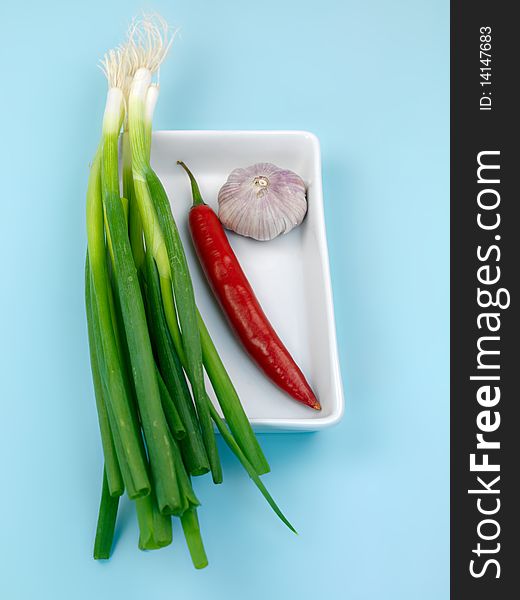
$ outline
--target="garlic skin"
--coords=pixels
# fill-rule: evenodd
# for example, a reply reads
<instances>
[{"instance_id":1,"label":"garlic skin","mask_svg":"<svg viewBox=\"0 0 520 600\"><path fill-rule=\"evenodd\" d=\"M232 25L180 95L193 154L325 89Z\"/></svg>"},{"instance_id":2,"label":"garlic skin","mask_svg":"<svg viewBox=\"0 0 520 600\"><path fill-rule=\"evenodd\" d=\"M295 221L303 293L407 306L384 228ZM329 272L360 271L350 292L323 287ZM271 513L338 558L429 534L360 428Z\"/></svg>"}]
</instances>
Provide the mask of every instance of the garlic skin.
<instances>
[{"instance_id":1,"label":"garlic skin","mask_svg":"<svg viewBox=\"0 0 520 600\"><path fill-rule=\"evenodd\" d=\"M264 241L270 240L281 234L286 234L303 221L307 211L306 189L303 180L295 173L289 170L282 169L271 163L258 163L246 168L238 168L233 170L219 192L218 199L219 208L218 215L223 226L241 235Z\"/></svg>"}]
</instances>

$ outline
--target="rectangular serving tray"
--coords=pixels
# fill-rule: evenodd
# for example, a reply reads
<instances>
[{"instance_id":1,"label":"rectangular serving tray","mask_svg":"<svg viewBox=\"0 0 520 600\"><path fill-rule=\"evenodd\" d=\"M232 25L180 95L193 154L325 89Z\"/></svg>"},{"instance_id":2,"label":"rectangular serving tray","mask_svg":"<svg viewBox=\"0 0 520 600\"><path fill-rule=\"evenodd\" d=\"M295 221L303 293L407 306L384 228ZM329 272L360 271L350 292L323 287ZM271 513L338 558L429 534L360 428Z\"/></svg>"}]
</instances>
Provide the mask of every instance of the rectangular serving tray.
<instances>
[{"instance_id":1,"label":"rectangular serving tray","mask_svg":"<svg viewBox=\"0 0 520 600\"><path fill-rule=\"evenodd\" d=\"M255 430L261 432L314 431L337 423L343 415L344 403L337 348L324 216L319 142L315 135L304 131L158 131L153 134L152 149L152 164L165 187L185 246L199 308ZM218 191L234 168L247 166L259 162L270 162L298 173L306 183L308 196L308 213L302 225L289 233L268 242L259 242L228 232L230 242L263 308L274 327L313 387L322 405L322 410L318 412L299 404L273 385L249 358L232 333L204 278L193 250L187 223L191 194L187 176L177 164L177 160L184 160L197 178L205 202L217 210ZM218 408L209 380L206 388Z\"/></svg>"}]
</instances>

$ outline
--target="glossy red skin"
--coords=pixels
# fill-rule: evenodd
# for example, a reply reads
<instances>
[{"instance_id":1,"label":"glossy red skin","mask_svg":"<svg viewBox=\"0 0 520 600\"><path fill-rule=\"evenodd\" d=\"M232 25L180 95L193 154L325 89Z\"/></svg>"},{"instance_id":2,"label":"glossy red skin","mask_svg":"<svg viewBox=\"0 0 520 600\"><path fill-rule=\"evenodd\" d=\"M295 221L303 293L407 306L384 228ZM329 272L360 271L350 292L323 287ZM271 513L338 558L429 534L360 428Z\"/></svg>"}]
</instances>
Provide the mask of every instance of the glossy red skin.
<instances>
[{"instance_id":1,"label":"glossy red skin","mask_svg":"<svg viewBox=\"0 0 520 600\"><path fill-rule=\"evenodd\" d=\"M321 406L301 371L274 330L261 307L230 245L224 230L216 214L208 205L194 205L189 214L189 222L191 234L197 254L208 281L226 316L234 331L251 357L272 381L296 400L318 410Z\"/></svg>"}]
</instances>

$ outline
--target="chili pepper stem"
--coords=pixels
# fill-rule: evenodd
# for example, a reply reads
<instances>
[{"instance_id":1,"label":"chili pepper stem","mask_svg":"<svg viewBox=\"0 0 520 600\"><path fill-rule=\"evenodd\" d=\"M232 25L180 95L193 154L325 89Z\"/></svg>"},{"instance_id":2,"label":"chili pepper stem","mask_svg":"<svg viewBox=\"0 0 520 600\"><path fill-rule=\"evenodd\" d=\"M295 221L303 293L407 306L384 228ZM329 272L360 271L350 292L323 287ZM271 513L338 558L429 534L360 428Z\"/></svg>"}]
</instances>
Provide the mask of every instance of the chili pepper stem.
<instances>
[{"instance_id":1,"label":"chili pepper stem","mask_svg":"<svg viewBox=\"0 0 520 600\"><path fill-rule=\"evenodd\" d=\"M205 203L202 198L198 185L193 175L190 170L183 161L179 160L178 159L177 164L179 165L185 170L190 180L192 191L193 202L193 206L205 205Z\"/></svg>"}]
</instances>

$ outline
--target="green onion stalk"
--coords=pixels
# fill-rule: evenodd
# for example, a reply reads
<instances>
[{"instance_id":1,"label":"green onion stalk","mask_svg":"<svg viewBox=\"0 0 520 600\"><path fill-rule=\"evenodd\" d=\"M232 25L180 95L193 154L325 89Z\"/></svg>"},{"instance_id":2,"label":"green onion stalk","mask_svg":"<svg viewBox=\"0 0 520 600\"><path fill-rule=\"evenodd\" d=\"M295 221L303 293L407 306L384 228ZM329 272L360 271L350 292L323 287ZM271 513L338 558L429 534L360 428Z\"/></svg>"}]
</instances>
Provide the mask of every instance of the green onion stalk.
<instances>
[{"instance_id":1,"label":"green onion stalk","mask_svg":"<svg viewBox=\"0 0 520 600\"><path fill-rule=\"evenodd\" d=\"M168 545L172 542L172 529L171 516L160 512L153 485L149 495L135 500L139 529L139 538L138 547L142 550L150 550L159 549ZM128 383L132 379L129 367L130 361L126 341L122 339L121 333L124 329L120 303L114 301L113 322L120 349L120 354L126 370L126 376ZM123 145L123 193L128 195L128 198L132 198L132 187L131 174L125 178L125 162L128 158ZM114 254L112 241L107 226L107 241L112 268L113 282L117 290L117 272L114 265ZM171 406L166 407L161 386L163 382L156 367L156 372L163 409L168 425L171 429L169 417L172 413ZM181 436L185 433L177 415L173 414L172 419L176 434ZM125 195L122 200L127 226L129 217L129 202ZM142 238L139 244L142 248Z\"/></svg>"},{"instance_id":2,"label":"green onion stalk","mask_svg":"<svg viewBox=\"0 0 520 600\"><path fill-rule=\"evenodd\" d=\"M175 471L172 447L167 434L168 428L164 415L155 370L155 366L137 273L131 250L123 207L120 197L118 163L118 139L121 127L124 105L122 88L116 77L121 74L117 71L109 91L103 120L101 174L101 186L103 206L113 251L114 269L117 273L116 282L136 394L160 511L169 514L176 512L180 502L179 491Z\"/></svg>"},{"instance_id":3,"label":"green onion stalk","mask_svg":"<svg viewBox=\"0 0 520 600\"><path fill-rule=\"evenodd\" d=\"M123 372L112 322L110 295L111 293L106 258L103 207L101 197L101 151L99 150L95 157L91 168L87 193L88 270L90 274L90 282L87 299L87 311L91 316L94 345L102 384L105 390L104 397L115 448L125 487L130 498L135 498L149 494L150 484L142 451L140 433L136 430L131 407L125 385ZM111 489L115 489L111 475Z\"/></svg>"},{"instance_id":4,"label":"green onion stalk","mask_svg":"<svg viewBox=\"0 0 520 600\"><path fill-rule=\"evenodd\" d=\"M87 255L85 270L85 291L87 320L91 367L102 445L105 459L105 468L108 488L111 496L121 496L124 492L124 484L118 460L106 404L106 393L101 376L100 359L96 345L96 341L94 329L94 317L92 307L91 288L91 278L88 254Z\"/></svg>"},{"instance_id":5,"label":"green onion stalk","mask_svg":"<svg viewBox=\"0 0 520 600\"><path fill-rule=\"evenodd\" d=\"M163 264L163 286L166 281L170 291L169 296L172 300L167 254L161 230L157 225L153 206L145 222L151 226L152 236L148 228L148 240L155 239L155 261L153 254L153 244L147 243L146 258L143 246L143 234L141 217L139 212L135 190L136 185L133 180L132 162L126 159L132 154L127 120L127 131L124 135L123 146L123 182L132 198L130 205L130 235L132 248L142 284L147 282L144 292L149 323L149 327L159 366L159 376L163 377L168 394L176 405L169 404L167 397L163 392L163 408L171 429L171 418L175 416L173 412L176 408L187 434L183 446L187 456L189 472L193 475L202 475L210 469L207 455L189 390L185 382L183 373L173 349L162 306L160 278L155 264ZM144 163L150 164L151 141L151 121L158 95L158 85L151 84L146 94L146 110L149 117L144 121L150 125L142 131ZM142 190L146 194L146 185Z\"/></svg>"},{"instance_id":6,"label":"green onion stalk","mask_svg":"<svg viewBox=\"0 0 520 600\"><path fill-rule=\"evenodd\" d=\"M147 106L156 101L158 89L154 86L150 87L151 74L149 69L140 69L135 73L129 100L129 133L132 157L133 188L142 223L148 256L153 256L154 266L148 261L147 272L149 279L152 265L154 275L158 275L160 284L154 288L156 301L152 307L156 311L165 300L173 310L177 322L172 286L172 266L177 275L177 284L182 281L177 304L182 315L191 310L196 319L194 295L184 252L180 244L172 254L172 244L167 248L161 227L157 219L154 205L147 182L147 176L151 171L150 163L151 127L144 128L144 108L147 92L151 90ZM208 457L214 482L222 482L222 473L204 387L202 369L202 354L196 321L180 317L187 344L199 349L199 358L196 351L190 352L191 360L187 372L191 382L203 435L204 446ZM189 477L183 467L182 455L176 441L172 439L178 450L176 455L181 495L187 503L180 518L187 543L194 566L200 570L208 564L201 537L196 510L199 502L193 491ZM178 374L173 386L177 396L184 396L187 402L180 405L190 404L189 391L181 389L184 379L181 366L175 363L176 355L171 338L163 338L162 355L173 361L173 370L165 369L164 376ZM185 262L180 264L181 275L175 270L180 267L177 262L180 249ZM163 329L162 334L170 335L169 331ZM187 440L194 439L189 434ZM171 258L176 259L170 263Z\"/></svg>"},{"instance_id":7,"label":"green onion stalk","mask_svg":"<svg viewBox=\"0 0 520 600\"><path fill-rule=\"evenodd\" d=\"M151 251L156 263L159 274L162 298L170 331L174 336L177 330L169 321L168 317L176 322L178 317L183 336L182 349L186 357L186 368L193 392L205 448L209 461L214 483L222 482L222 471L209 410L207 395L205 391L202 361L202 351L198 329L196 309L193 287L181 241L163 187L157 185L158 180L151 167L149 159L150 129L145 126L145 108L149 92L152 99L147 102L155 106L157 86L151 86L151 70L143 67L137 70L132 81L128 103L129 115L129 132L131 147L134 190L140 214L147 246ZM180 348L179 339L172 339ZM158 202L158 197L161 193L165 195ZM166 202L169 209L163 214Z\"/></svg>"}]
</instances>

